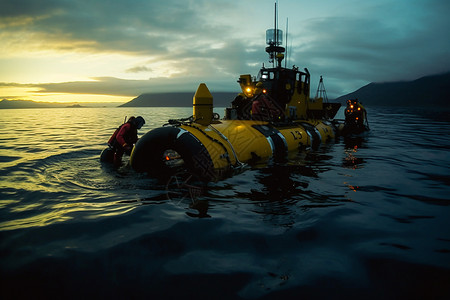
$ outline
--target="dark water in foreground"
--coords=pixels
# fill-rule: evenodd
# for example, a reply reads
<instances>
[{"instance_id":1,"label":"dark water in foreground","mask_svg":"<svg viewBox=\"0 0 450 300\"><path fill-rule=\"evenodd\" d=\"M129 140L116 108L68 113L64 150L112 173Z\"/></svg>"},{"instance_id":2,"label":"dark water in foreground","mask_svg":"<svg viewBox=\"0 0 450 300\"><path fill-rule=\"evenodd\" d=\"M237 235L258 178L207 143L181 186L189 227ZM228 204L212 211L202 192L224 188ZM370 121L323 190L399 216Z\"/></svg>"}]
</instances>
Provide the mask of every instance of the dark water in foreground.
<instances>
[{"instance_id":1,"label":"dark water in foreground","mask_svg":"<svg viewBox=\"0 0 450 300\"><path fill-rule=\"evenodd\" d=\"M141 134L171 118L190 116L191 108L101 108L0 110L0 295L1 299L22 298L44 298L249 299L419 299L450 298L450 113L368 107L371 135L362 139L340 140L313 152L299 154L290 164L257 168L209 186L195 210L186 203L167 199L165 185L125 168L118 172L100 165L98 158L109 136L125 115L140 114L147 120Z\"/></svg>"}]
</instances>

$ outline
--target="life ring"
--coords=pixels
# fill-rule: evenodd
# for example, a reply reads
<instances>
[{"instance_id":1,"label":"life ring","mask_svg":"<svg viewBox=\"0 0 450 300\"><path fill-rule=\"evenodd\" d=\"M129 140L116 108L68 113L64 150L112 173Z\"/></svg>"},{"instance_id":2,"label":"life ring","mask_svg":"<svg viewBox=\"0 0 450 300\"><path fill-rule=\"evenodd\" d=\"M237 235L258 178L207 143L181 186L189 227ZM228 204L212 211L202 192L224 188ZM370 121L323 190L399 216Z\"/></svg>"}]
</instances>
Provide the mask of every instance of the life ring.
<instances>
[{"instance_id":1,"label":"life ring","mask_svg":"<svg viewBox=\"0 0 450 300\"><path fill-rule=\"evenodd\" d=\"M214 176L214 165L210 156L207 150L197 138L189 132L180 128L168 126L151 130L139 139L134 148L130 158L131 167L138 172L146 172L153 176L160 177L164 177L169 176L183 168L197 175L204 180L210 181ZM176 160L179 164L174 163Z\"/></svg>"}]
</instances>

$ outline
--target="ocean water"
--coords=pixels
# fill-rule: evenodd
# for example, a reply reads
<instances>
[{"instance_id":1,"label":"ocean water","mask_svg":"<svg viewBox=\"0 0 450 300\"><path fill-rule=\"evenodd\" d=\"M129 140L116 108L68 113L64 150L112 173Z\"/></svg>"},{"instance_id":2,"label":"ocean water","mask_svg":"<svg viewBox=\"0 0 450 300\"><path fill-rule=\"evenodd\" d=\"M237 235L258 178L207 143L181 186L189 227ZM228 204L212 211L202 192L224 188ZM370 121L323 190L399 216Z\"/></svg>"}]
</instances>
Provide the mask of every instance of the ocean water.
<instances>
[{"instance_id":1,"label":"ocean water","mask_svg":"<svg viewBox=\"0 0 450 300\"><path fill-rule=\"evenodd\" d=\"M290 163L256 167L233 177L209 185L194 201L168 194L165 183L134 172L126 167L116 170L100 164L99 156L113 130L121 124L125 116L142 115L147 121L140 134L164 124L168 119L191 116L192 108L90 108L1 110L0 116L0 298L5 299L57 298L96 299L426 299L450 299L450 111L367 107L371 133L363 138L340 139L317 150L295 154Z\"/></svg>"}]
</instances>

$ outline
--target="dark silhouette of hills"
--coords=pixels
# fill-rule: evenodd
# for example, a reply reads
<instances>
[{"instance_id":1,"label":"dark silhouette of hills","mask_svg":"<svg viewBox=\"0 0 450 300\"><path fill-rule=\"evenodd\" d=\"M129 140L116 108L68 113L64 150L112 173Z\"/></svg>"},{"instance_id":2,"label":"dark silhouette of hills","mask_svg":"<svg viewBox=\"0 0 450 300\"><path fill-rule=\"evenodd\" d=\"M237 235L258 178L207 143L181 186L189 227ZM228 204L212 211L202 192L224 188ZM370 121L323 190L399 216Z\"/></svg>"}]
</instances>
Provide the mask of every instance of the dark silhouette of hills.
<instances>
[{"instance_id":1,"label":"dark silhouette of hills","mask_svg":"<svg viewBox=\"0 0 450 300\"><path fill-rule=\"evenodd\" d=\"M345 103L347 99L359 99L364 105L381 106L395 106L442 107L450 107L450 72L423 77L413 81L388 82L380 83L371 83L353 92L337 98L333 102ZM194 94L193 92L178 92L174 93L145 93L118 107L191 107ZM7 100L5 99L0 102L0 109L17 108L41 108L82 107L78 104L69 105L66 103L37 102L30 100ZM212 94L215 107L228 107L239 92L217 92Z\"/></svg>"},{"instance_id":2,"label":"dark silhouette of hills","mask_svg":"<svg viewBox=\"0 0 450 300\"><path fill-rule=\"evenodd\" d=\"M3 99L0 103L0 109L19 109L42 108L73 108L96 107L104 107L117 106L117 103L98 103L94 102L84 103L81 105L77 103L69 103L47 102L39 102L31 100L11 100Z\"/></svg>"},{"instance_id":3,"label":"dark silhouette of hills","mask_svg":"<svg viewBox=\"0 0 450 300\"><path fill-rule=\"evenodd\" d=\"M37 102L30 100L9 100L3 99L0 103L0 109L7 109L28 108L59 108L64 107L68 104L64 104L45 102Z\"/></svg>"},{"instance_id":4,"label":"dark silhouette of hills","mask_svg":"<svg viewBox=\"0 0 450 300\"><path fill-rule=\"evenodd\" d=\"M377 83L371 83L353 92L335 99L335 101L343 103L349 99L359 99L364 105L397 106L431 106L435 107L442 106L450 106L450 72L442 74L427 76L412 81Z\"/></svg>"},{"instance_id":5,"label":"dark silhouette of hills","mask_svg":"<svg viewBox=\"0 0 450 300\"><path fill-rule=\"evenodd\" d=\"M145 93L124 104L120 105L120 107L191 107L193 102L193 97L195 93L189 92L178 92L174 93ZM228 107L233 100L237 96L238 92L217 92L215 93L211 93L213 97L213 102L215 107Z\"/></svg>"},{"instance_id":6,"label":"dark silhouette of hills","mask_svg":"<svg viewBox=\"0 0 450 300\"><path fill-rule=\"evenodd\" d=\"M395 106L450 106L450 72L423 77L413 81L386 82L384 83L371 83L351 93L339 97L332 102L344 103L349 99L358 99L366 105ZM120 106L123 107L188 107L192 106L192 100L194 93L190 92L178 93L145 93ZM232 92L221 92L217 93L212 93L215 107L228 107L237 94Z\"/></svg>"}]
</instances>

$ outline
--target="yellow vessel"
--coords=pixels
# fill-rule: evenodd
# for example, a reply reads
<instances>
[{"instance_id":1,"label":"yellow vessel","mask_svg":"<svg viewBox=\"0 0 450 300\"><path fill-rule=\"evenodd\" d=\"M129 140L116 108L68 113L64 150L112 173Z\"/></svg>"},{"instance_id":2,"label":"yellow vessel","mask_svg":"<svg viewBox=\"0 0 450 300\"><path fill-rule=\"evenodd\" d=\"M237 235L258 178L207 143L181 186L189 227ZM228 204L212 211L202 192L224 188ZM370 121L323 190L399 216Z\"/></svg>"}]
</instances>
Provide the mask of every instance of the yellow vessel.
<instances>
[{"instance_id":1,"label":"yellow vessel","mask_svg":"<svg viewBox=\"0 0 450 300\"><path fill-rule=\"evenodd\" d=\"M266 31L267 46L265 51L270 55L271 68L262 67L256 79L249 74L241 75L238 81L242 91L232 102L231 106L227 108L223 119L213 112L213 97L205 84L201 83L193 98L193 115L188 119L170 120L168 125L148 131L137 143L130 157L130 162L133 169L139 172L146 172L155 176L166 176L182 170L195 174L205 181L216 180L228 175L246 165L271 159L275 161L285 161L289 152L303 150L309 147L314 148L335 138L340 125L332 119L341 105L337 103L324 103L324 99L319 95L310 99L310 75L307 69L301 71L295 67L289 69L282 66L285 50L282 46L282 31L277 28Z\"/></svg>"}]
</instances>

